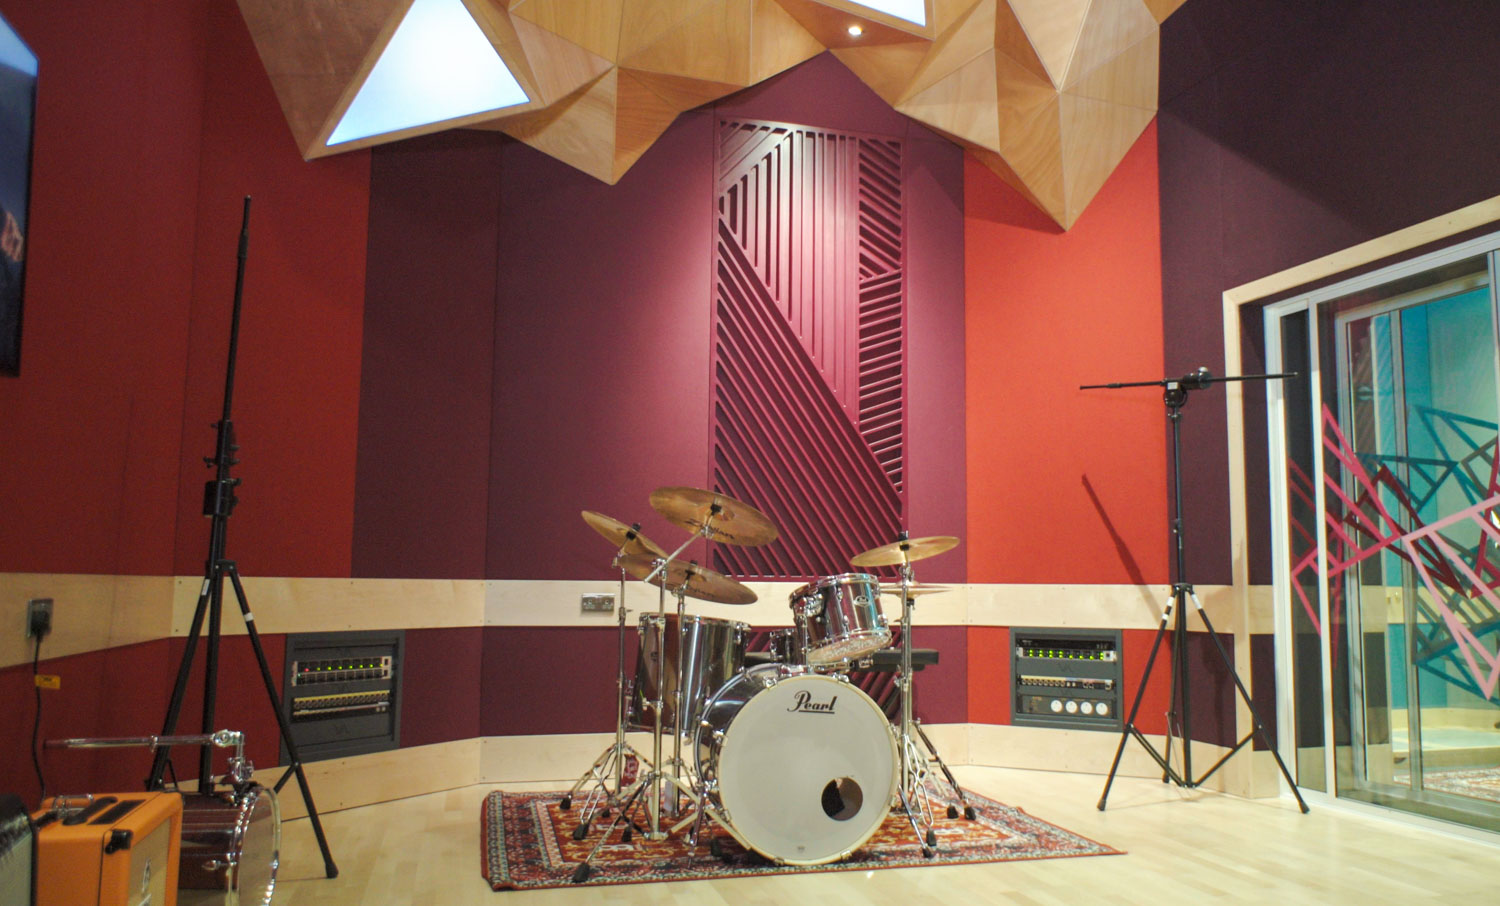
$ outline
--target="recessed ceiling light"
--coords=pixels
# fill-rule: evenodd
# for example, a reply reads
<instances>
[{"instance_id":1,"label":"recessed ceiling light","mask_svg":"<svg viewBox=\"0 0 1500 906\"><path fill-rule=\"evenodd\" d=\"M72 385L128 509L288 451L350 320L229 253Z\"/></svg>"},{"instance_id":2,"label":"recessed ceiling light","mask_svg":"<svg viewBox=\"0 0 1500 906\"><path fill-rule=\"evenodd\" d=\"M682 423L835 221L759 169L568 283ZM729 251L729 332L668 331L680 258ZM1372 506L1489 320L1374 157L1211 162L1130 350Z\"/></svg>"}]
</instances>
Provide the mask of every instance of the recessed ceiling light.
<instances>
[{"instance_id":1,"label":"recessed ceiling light","mask_svg":"<svg viewBox=\"0 0 1500 906\"><path fill-rule=\"evenodd\" d=\"M858 24L853 24L848 27L847 31L850 36L857 37L861 36L863 33L863 28Z\"/></svg>"}]
</instances>

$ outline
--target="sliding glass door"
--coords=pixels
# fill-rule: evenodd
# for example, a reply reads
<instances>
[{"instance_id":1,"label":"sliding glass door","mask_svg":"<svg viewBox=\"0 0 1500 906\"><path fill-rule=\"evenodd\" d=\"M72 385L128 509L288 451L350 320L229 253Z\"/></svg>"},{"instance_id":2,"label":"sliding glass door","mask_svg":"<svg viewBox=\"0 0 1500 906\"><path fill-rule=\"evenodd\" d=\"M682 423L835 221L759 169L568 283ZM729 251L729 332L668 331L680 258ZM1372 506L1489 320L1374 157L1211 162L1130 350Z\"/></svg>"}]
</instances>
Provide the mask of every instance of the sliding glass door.
<instances>
[{"instance_id":1,"label":"sliding glass door","mask_svg":"<svg viewBox=\"0 0 1500 906\"><path fill-rule=\"evenodd\" d=\"M1284 610L1285 686L1299 786L1500 831L1500 504L1496 449L1500 402L1494 267L1497 252L1471 250L1367 276L1267 309L1272 369L1299 373L1273 392L1273 469L1277 477L1277 599Z\"/></svg>"}]
</instances>

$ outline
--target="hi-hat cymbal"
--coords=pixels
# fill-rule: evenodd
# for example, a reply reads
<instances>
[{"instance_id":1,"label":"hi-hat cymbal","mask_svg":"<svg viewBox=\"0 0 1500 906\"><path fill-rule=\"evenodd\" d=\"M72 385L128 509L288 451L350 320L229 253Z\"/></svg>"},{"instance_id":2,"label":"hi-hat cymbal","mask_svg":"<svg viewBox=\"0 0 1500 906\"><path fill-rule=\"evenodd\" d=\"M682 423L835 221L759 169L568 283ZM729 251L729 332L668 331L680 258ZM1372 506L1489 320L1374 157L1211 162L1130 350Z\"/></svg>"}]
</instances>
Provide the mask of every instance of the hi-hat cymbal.
<instances>
[{"instance_id":1,"label":"hi-hat cymbal","mask_svg":"<svg viewBox=\"0 0 1500 906\"><path fill-rule=\"evenodd\" d=\"M864 551L851 559L851 564L860 567L875 567L899 565L905 562L913 562L943 553L957 546L960 539L954 536L930 536L901 541Z\"/></svg>"},{"instance_id":2,"label":"hi-hat cymbal","mask_svg":"<svg viewBox=\"0 0 1500 906\"><path fill-rule=\"evenodd\" d=\"M711 569L679 560L670 560L664 569L651 579L651 583L675 594L680 589L689 597L723 604L742 605L755 602L758 596L746 586ZM632 554L620 558L621 565L629 573L642 581L653 572L660 557Z\"/></svg>"},{"instance_id":3,"label":"hi-hat cymbal","mask_svg":"<svg viewBox=\"0 0 1500 906\"><path fill-rule=\"evenodd\" d=\"M587 524L615 546L617 550L623 548L626 554L639 554L666 557L666 551L639 533L638 529L603 514L592 511L582 511L582 517Z\"/></svg>"},{"instance_id":4,"label":"hi-hat cymbal","mask_svg":"<svg viewBox=\"0 0 1500 906\"><path fill-rule=\"evenodd\" d=\"M756 546L770 543L778 537L779 531L769 518L751 506L713 491L684 487L662 487L650 495L650 505L668 520L695 533L703 534L712 540L744 546Z\"/></svg>"},{"instance_id":5,"label":"hi-hat cymbal","mask_svg":"<svg viewBox=\"0 0 1500 906\"><path fill-rule=\"evenodd\" d=\"M946 592L951 590L951 586L915 583L907 586L906 594L911 597L918 597L926 595ZM902 592L901 584L897 583L891 585L881 586L881 595L900 596Z\"/></svg>"}]
</instances>

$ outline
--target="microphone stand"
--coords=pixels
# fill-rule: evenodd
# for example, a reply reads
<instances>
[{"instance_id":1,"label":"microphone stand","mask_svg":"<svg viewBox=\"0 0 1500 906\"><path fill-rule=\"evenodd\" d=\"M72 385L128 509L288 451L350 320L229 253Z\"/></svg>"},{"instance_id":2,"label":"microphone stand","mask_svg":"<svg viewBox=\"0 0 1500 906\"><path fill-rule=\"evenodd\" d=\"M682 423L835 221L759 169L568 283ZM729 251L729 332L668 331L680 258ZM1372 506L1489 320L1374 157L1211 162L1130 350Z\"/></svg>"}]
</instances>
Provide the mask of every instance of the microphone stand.
<instances>
[{"instance_id":1,"label":"microphone stand","mask_svg":"<svg viewBox=\"0 0 1500 906\"><path fill-rule=\"evenodd\" d=\"M1103 811L1127 741L1134 736L1163 770L1163 782L1171 781L1182 788L1197 788L1251 740L1257 737L1270 752L1304 814L1309 810L1277 749L1270 742L1263 723L1248 692L1190 582L1186 578L1182 500L1180 420L1191 390L1203 390L1218 382L1282 379L1297 376L1289 373L1214 377L1205 366L1179 379L1082 385L1080 390L1162 386L1172 430L1172 470L1174 486L1174 513L1172 527L1175 551L1172 591L1161 619L1097 808ZM1192 741L1187 668L1187 603L1190 599L1219 657L1252 717L1253 729L1201 776L1193 778L1191 752ZM1170 659L1172 697L1169 705L1166 755L1161 754L1135 725L1136 718L1162 641L1171 622L1173 636ZM1169 763L1174 724L1183 749L1183 769L1180 774Z\"/></svg>"},{"instance_id":2,"label":"microphone stand","mask_svg":"<svg viewBox=\"0 0 1500 906\"><path fill-rule=\"evenodd\" d=\"M303 765L251 612L236 563L225 557L228 521L237 500L235 489L241 480L231 476L231 467L239 463L231 412L248 241L248 228L251 199L248 195L244 199L222 414L217 429L215 457L204 459L207 466L216 469L216 478L205 483L204 515L211 518L210 542L203 581L160 737L174 739L204 618L208 618L201 727L203 738L214 732L225 578L230 580L262 678L290 763L273 789L278 794L293 775L297 780L324 863L326 878L333 879L338 875L304 771ZM163 790L170 743L156 748L152 770L146 782L147 791ZM212 748L201 742L197 790L201 793L212 790Z\"/></svg>"}]
</instances>

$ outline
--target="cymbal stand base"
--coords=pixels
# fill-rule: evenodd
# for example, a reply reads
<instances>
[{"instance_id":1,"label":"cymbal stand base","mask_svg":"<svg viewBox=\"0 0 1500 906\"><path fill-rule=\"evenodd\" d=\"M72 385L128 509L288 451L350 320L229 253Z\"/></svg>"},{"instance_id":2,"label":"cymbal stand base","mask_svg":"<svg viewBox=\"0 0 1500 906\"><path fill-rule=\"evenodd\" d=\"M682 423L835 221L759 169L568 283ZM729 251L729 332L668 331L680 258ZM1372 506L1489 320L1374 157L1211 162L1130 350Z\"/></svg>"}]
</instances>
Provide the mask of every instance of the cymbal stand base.
<instances>
[{"instance_id":1,"label":"cymbal stand base","mask_svg":"<svg viewBox=\"0 0 1500 906\"><path fill-rule=\"evenodd\" d=\"M559 806L564 810L569 810L578 794L592 782L593 786L584 798L584 807L580 814L579 826L587 833L587 828L597 811L605 811L622 806L632 785L624 780L626 763L629 758L635 758L638 766L642 763L651 764L625 741L625 627L628 611L625 605L625 570L621 567L618 604L617 717L615 729L615 741L607 747L562 799ZM616 565L627 549L623 546L615 555Z\"/></svg>"},{"instance_id":2,"label":"cymbal stand base","mask_svg":"<svg viewBox=\"0 0 1500 906\"><path fill-rule=\"evenodd\" d=\"M947 818L957 818L960 813L968 820L975 820L977 813L973 806L968 802L966 795L948 767L942 759L935 746L922 728L920 720L914 718L912 724L925 751L925 754L919 753L917 757L924 760L929 767L935 765L941 772L949 788L953 791L954 797L958 802L958 807L950 804L947 811ZM930 770L926 772L930 775Z\"/></svg>"},{"instance_id":3,"label":"cymbal stand base","mask_svg":"<svg viewBox=\"0 0 1500 906\"><path fill-rule=\"evenodd\" d=\"M623 767L629 759L635 758L638 764L649 764L648 760L627 743L614 743L607 748L578 780L563 798L559 806L566 811L572 808L581 791L588 788L583 798L579 819L580 825L587 825L591 823L596 812L603 810L607 814L608 810L621 808L636 784L622 782ZM611 789L611 781L617 784Z\"/></svg>"},{"instance_id":4,"label":"cymbal stand base","mask_svg":"<svg viewBox=\"0 0 1500 906\"><path fill-rule=\"evenodd\" d=\"M583 883L593 874L592 863L600 850L607 842L616 829L624 822L625 827L620 836L620 843L629 844L634 834L643 833L642 829L631 816L640 804L642 795L648 787L647 783L639 782L631 786L631 794L624 800L620 809L615 812L613 819L588 854L575 870L570 879L575 883Z\"/></svg>"}]
</instances>

